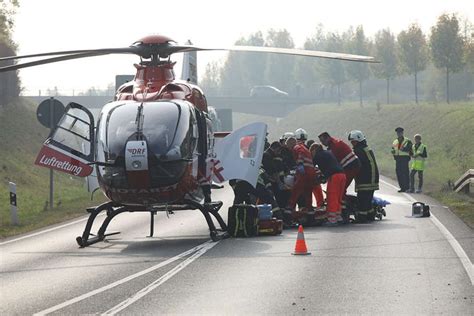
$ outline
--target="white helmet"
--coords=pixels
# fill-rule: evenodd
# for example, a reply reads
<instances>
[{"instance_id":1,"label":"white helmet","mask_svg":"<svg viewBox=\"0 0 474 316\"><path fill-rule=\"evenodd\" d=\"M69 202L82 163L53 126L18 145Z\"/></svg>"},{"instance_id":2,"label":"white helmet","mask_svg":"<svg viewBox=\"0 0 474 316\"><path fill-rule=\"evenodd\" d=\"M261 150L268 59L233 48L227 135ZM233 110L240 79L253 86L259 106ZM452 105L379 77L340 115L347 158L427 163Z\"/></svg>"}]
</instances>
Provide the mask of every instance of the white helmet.
<instances>
[{"instance_id":1,"label":"white helmet","mask_svg":"<svg viewBox=\"0 0 474 316\"><path fill-rule=\"evenodd\" d=\"M282 140L286 140L291 137L295 137L295 134L292 132L285 132L281 137L280 139Z\"/></svg>"},{"instance_id":2,"label":"white helmet","mask_svg":"<svg viewBox=\"0 0 474 316\"><path fill-rule=\"evenodd\" d=\"M295 138L298 140L307 140L308 136L307 132L303 129L302 128L298 128L295 132Z\"/></svg>"},{"instance_id":3,"label":"white helmet","mask_svg":"<svg viewBox=\"0 0 474 316\"><path fill-rule=\"evenodd\" d=\"M349 133L348 138L349 141L354 141L361 142L367 139L365 137L364 135L361 131L357 130L354 130Z\"/></svg>"}]
</instances>

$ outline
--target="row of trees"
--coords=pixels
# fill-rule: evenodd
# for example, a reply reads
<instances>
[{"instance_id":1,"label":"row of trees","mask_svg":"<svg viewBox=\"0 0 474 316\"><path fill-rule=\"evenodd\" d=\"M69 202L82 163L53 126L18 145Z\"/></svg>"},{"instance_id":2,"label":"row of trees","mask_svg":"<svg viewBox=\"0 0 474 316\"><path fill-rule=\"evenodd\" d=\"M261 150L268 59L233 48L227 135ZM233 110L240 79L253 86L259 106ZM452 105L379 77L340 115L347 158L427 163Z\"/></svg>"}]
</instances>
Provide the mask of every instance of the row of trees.
<instances>
[{"instance_id":1,"label":"row of trees","mask_svg":"<svg viewBox=\"0 0 474 316\"><path fill-rule=\"evenodd\" d=\"M18 0L0 0L0 57L16 55L17 46L12 39L12 30L14 23L13 18L15 10L18 6ZM0 73L0 108L19 95L20 91L20 81L17 72L7 72L5 73ZM1 62L0 60L0 67L13 64L13 61L7 61Z\"/></svg>"},{"instance_id":2,"label":"row of trees","mask_svg":"<svg viewBox=\"0 0 474 316\"><path fill-rule=\"evenodd\" d=\"M247 95L252 86L265 84L272 85L298 96L316 97L322 100L336 99L340 105L343 89L346 90L345 97L352 99L358 98L362 106L364 97L370 94L377 99L381 87L380 80L384 80L386 89L386 102L390 103L391 84L396 80L401 94L406 95L407 80L413 81L415 102L419 101L419 80L420 74L431 87L424 92L425 97L431 95L435 97L442 94L439 90L439 83L434 79L439 77L440 70L444 73L446 102L450 103L450 76L462 70L462 78L457 78L463 89L456 88L456 99L468 98L473 92L474 78L474 30L471 23L467 20L462 21L462 27L458 16L445 14L439 17L436 25L432 27L430 35L426 36L417 24L413 24L396 36L387 28L376 33L373 39L367 37L362 26L351 28L342 33L325 32L320 24L314 35L305 41L303 49L353 53L359 55L373 55L381 63L375 64L327 60L268 54L231 52L223 65L216 63L208 64L201 84L208 94L238 96ZM239 39L235 45L268 46L294 48L294 42L289 32L285 30L270 30L264 37L262 32L257 32L246 38Z\"/></svg>"}]
</instances>

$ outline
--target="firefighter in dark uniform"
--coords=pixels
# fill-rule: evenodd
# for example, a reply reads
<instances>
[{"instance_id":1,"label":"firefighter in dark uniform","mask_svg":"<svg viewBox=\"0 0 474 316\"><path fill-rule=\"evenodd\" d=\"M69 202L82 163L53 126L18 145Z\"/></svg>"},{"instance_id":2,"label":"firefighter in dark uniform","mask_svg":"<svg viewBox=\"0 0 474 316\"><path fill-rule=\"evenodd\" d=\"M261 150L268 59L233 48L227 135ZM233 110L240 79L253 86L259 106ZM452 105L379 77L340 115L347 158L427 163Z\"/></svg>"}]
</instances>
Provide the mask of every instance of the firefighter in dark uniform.
<instances>
[{"instance_id":1,"label":"firefighter in dark uniform","mask_svg":"<svg viewBox=\"0 0 474 316\"><path fill-rule=\"evenodd\" d=\"M363 223L369 221L373 221L375 218L375 212L373 208L372 202L374 191L379 189L379 173L375 157L373 151L368 147L366 139L362 132L357 130L354 130L349 133L348 140L352 143L354 152L360 160L361 164L360 170L355 179L355 191L357 192L358 208L356 214L356 222Z\"/></svg>"}]
</instances>

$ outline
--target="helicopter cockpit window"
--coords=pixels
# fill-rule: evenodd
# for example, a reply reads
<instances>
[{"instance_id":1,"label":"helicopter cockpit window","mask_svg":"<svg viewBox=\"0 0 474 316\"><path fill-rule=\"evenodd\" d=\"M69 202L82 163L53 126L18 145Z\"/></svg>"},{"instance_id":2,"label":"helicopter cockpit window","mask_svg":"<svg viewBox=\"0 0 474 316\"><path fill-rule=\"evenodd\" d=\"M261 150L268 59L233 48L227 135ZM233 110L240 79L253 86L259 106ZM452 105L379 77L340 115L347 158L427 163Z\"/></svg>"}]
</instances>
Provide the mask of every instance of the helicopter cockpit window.
<instances>
[{"instance_id":1,"label":"helicopter cockpit window","mask_svg":"<svg viewBox=\"0 0 474 316\"><path fill-rule=\"evenodd\" d=\"M169 102L161 102L155 105L146 107L144 116L143 133L148 144L150 151L154 153L159 160L169 161L185 159L190 159L192 155L194 141L193 140L192 120L188 104L177 104Z\"/></svg>"},{"instance_id":2,"label":"helicopter cockpit window","mask_svg":"<svg viewBox=\"0 0 474 316\"><path fill-rule=\"evenodd\" d=\"M125 146L130 137L137 132L137 111L138 105L123 105L115 108L108 114L106 129L106 140L107 160L111 160L114 161L119 156L124 154Z\"/></svg>"},{"instance_id":3,"label":"helicopter cockpit window","mask_svg":"<svg viewBox=\"0 0 474 316\"><path fill-rule=\"evenodd\" d=\"M144 105L140 113L139 103L126 105L118 107L111 111L107 120L107 134L106 146L104 146L108 152L108 160L114 160L118 157L124 154L125 146L128 141L141 136L147 141L149 152L155 155L158 160L169 161L187 159L191 158L195 143L192 138L193 134L189 106L186 104L178 104L170 102L157 102Z\"/></svg>"}]
</instances>

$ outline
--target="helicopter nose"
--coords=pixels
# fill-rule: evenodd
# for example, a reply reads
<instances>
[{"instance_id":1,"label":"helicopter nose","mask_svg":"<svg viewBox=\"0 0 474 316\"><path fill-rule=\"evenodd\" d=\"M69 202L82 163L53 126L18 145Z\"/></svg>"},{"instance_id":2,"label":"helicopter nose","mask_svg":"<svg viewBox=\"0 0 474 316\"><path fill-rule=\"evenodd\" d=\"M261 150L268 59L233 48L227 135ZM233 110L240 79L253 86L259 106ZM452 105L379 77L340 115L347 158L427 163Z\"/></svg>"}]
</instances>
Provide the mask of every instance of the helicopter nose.
<instances>
[{"instance_id":1,"label":"helicopter nose","mask_svg":"<svg viewBox=\"0 0 474 316\"><path fill-rule=\"evenodd\" d=\"M133 188L145 189L150 186L149 174L148 169L148 162L147 145L146 141L141 140L139 141L131 141L127 142L126 146L125 157L125 164L129 186Z\"/></svg>"}]
</instances>

